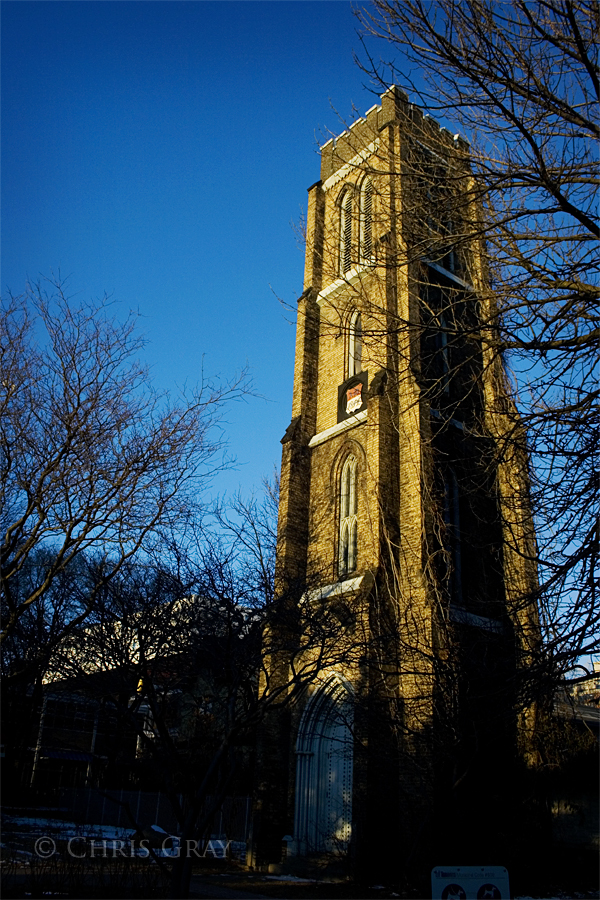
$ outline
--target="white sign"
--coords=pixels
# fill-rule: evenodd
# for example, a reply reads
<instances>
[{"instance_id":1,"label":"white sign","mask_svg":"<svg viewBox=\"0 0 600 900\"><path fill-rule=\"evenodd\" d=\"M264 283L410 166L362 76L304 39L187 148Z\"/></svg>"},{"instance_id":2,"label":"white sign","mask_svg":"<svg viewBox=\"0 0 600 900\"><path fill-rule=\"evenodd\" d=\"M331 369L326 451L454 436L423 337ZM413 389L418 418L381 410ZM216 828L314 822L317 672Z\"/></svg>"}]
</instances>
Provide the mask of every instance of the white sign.
<instances>
[{"instance_id":1,"label":"white sign","mask_svg":"<svg viewBox=\"0 0 600 900\"><path fill-rule=\"evenodd\" d=\"M499 866L437 866L432 869L432 900L510 900L510 894L508 872L506 868Z\"/></svg>"},{"instance_id":2,"label":"white sign","mask_svg":"<svg viewBox=\"0 0 600 900\"><path fill-rule=\"evenodd\" d=\"M362 405L362 391L363 385L360 383L350 388L346 391L347 402L346 407L346 412L348 415L360 409Z\"/></svg>"}]
</instances>

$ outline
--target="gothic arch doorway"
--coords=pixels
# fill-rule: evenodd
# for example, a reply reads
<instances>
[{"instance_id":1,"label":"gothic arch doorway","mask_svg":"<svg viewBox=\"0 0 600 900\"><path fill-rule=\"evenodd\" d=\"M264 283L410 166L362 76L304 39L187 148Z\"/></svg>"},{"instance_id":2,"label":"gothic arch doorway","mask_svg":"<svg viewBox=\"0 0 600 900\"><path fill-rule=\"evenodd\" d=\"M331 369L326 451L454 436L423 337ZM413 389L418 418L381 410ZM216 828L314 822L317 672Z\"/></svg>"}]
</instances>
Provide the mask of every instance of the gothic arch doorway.
<instances>
[{"instance_id":1,"label":"gothic arch doorway","mask_svg":"<svg viewBox=\"0 0 600 900\"><path fill-rule=\"evenodd\" d=\"M353 727L353 690L347 681L333 675L312 695L301 718L297 742L296 790L295 805L295 852L300 855L323 852L343 853L347 851L351 835L352 811Z\"/></svg>"}]
</instances>

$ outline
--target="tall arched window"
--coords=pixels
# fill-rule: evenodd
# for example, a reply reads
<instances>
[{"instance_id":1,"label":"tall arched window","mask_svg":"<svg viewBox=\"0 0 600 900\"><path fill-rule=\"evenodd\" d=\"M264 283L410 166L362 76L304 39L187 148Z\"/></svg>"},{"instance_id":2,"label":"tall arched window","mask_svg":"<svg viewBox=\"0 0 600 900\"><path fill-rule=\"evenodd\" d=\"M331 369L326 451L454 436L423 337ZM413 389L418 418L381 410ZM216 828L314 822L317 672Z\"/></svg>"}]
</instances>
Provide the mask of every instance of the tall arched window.
<instances>
[{"instance_id":1,"label":"tall arched window","mask_svg":"<svg viewBox=\"0 0 600 900\"><path fill-rule=\"evenodd\" d=\"M450 394L450 369L448 339L448 321L445 313L441 312L439 318L439 329L436 336L436 349L438 356L438 362L437 367L440 371L441 386L445 394Z\"/></svg>"},{"instance_id":2,"label":"tall arched window","mask_svg":"<svg viewBox=\"0 0 600 900\"><path fill-rule=\"evenodd\" d=\"M357 464L355 456L348 456L342 468L340 483L340 524L339 547L339 560L338 567L340 576L345 576L352 573L356 569L357 553Z\"/></svg>"},{"instance_id":3,"label":"tall arched window","mask_svg":"<svg viewBox=\"0 0 600 900\"><path fill-rule=\"evenodd\" d=\"M367 262L371 261L372 255L372 217L373 195L373 187L370 179L365 179L362 185L360 197L360 257L362 262Z\"/></svg>"},{"instance_id":4,"label":"tall arched window","mask_svg":"<svg viewBox=\"0 0 600 900\"><path fill-rule=\"evenodd\" d=\"M360 312L357 310L350 316L349 329L348 354L348 377L358 374L362 371L362 320Z\"/></svg>"},{"instance_id":5,"label":"tall arched window","mask_svg":"<svg viewBox=\"0 0 600 900\"><path fill-rule=\"evenodd\" d=\"M351 189L347 189L342 196L340 207L340 274L345 274L352 268L352 212L353 198Z\"/></svg>"},{"instance_id":6,"label":"tall arched window","mask_svg":"<svg viewBox=\"0 0 600 900\"><path fill-rule=\"evenodd\" d=\"M446 549L449 559L448 583L451 603L461 606L463 602L462 591L461 538L460 507L460 495L458 481L455 470L449 466L444 477L444 516L446 531Z\"/></svg>"}]
</instances>

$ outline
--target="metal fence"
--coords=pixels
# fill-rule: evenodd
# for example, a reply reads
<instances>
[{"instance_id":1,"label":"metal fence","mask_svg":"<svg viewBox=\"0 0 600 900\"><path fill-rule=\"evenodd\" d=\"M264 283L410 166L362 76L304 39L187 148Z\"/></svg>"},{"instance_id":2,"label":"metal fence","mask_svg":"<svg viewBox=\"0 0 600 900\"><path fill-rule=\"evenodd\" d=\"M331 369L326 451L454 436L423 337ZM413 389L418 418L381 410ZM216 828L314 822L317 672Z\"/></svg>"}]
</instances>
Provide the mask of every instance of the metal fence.
<instances>
[{"instance_id":1,"label":"metal fence","mask_svg":"<svg viewBox=\"0 0 600 900\"><path fill-rule=\"evenodd\" d=\"M133 820L144 829L156 824L170 834L178 834L178 824L167 796L162 793L137 790L101 790L94 788L64 788L59 791L58 804L62 812L81 824L115 827L134 831ZM226 797L221 807L215 815L210 830L211 835L234 841L247 841L250 827L251 797ZM206 806L211 805L211 798L207 797ZM181 794L179 800L183 802Z\"/></svg>"}]
</instances>

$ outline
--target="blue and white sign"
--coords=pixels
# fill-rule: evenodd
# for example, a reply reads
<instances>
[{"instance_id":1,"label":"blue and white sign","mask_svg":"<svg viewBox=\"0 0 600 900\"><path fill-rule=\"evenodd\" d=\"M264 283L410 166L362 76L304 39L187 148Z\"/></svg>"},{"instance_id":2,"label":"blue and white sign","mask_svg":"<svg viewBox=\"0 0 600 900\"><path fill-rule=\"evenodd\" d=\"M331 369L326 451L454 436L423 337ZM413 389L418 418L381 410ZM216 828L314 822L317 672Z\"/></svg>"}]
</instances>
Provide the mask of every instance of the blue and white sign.
<instances>
[{"instance_id":1,"label":"blue and white sign","mask_svg":"<svg viewBox=\"0 0 600 900\"><path fill-rule=\"evenodd\" d=\"M508 872L506 868L499 866L437 866L432 869L432 900L510 900L510 894Z\"/></svg>"}]
</instances>

